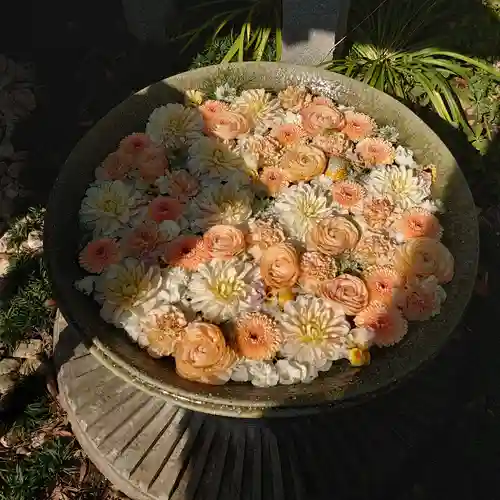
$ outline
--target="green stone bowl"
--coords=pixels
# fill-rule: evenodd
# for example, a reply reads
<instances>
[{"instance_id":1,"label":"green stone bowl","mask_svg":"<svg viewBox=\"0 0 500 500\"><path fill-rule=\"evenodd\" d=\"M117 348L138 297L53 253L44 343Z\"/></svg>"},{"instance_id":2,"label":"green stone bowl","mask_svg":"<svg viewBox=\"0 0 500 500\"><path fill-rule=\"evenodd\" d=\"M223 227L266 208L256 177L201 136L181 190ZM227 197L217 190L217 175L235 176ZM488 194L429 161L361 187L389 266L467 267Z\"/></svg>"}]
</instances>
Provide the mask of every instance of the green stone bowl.
<instances>
[{"instance_id":1,"label":"green stone bowl","mask_svg":"<svg viewBox=\"0 0 500 500\"><path fill-rule=\"evenodd\" d=\"M238 63L230 65L246 79L248 88L266 88L277 92L288 85L303 84L342 103L374 117L380 125L393 125L399 130L401 142L413 150L418 162L435 164L438 168L434 195L443 200L448 211L442 218L444 242L456 259L455 279L445 288L448 296L440 315L427 322L412 323L405 339L394 347L373 350L371 364L357 371L345 363L336 364L330 371L309 384L256 388L249 384L229 383L223 386L212 386L186 381L176 374L172 360L155 360L130 341L125 333L107 324L100 318L98 305L73 287L73 282L83 276L77 262L79 234L78 211L87 186L92 182L95 167L115 148L123 137L130 133L144 130L148 116L155 107L171 102L183 102L182 90L201 87L221 69L215 65L177 75L137 92L111 111L95 125L76 146L62 169L53 189L46 216L44 241L45 255L58 306L66 319L80 334L92 353L115 373L150 394L173 401L180 406L197 411L236 417L253 417L291 416L314 412L327 407L341 407L361 402L391 388L437 354L456 328L470 298L476 273L478 254L478 230L473 199L465 179L455 159L437 135L409 109L389 96L362 83L338 74L308 67L276 63Z\"/></svg>"}]
</instances>

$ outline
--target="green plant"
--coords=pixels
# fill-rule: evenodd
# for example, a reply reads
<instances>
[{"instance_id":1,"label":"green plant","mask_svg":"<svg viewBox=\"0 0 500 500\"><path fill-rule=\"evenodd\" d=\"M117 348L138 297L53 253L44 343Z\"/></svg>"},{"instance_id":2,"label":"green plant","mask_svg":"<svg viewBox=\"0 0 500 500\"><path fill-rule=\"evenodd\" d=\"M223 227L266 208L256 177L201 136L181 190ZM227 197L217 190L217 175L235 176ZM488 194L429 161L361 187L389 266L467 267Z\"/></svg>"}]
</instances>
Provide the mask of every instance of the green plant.
<instances>
[{"instance_id":1,"label":"green plant","mask_svg":"<svg viewBox=\"0 0 500 500\"><path fill-rule=\"evenodd\" d=\"M276 60L280 60L282 47L281 20L281 0L209 0L198 4L188 10L187 16L199 19L209 19L200 25L188 30L177 38L187 39L182 50L185 50L207 30L212 34L209 44L216 44L221 35L227 45L223 48L222 59L216 62L225 62L251 60L259 61L271 56ZM275 43L275 51L268 48Z\"/></svg>"},{"instance_id":2,"label":"green plant","mask_svg":"<svg viewBox=\"0 0 500 500\"><path fill-rule=\"evenodd\" d=\"M461 127L471 138L475 135L469 124L460 99L452 80L456 78L469 79L477 70L487 74L493 80L500 81L500 73L491 65L479 59L448 50L439 50L440 43L433 35L446 12L443 0L427 0L422 2L389 0L381 8L360 23L354 30L355 41L352 45L346 57L327 63L327 68L357 79L407 102L412 102L422 105L429 105L445 120L456 127Z\"/></svg>"}]
</instances>

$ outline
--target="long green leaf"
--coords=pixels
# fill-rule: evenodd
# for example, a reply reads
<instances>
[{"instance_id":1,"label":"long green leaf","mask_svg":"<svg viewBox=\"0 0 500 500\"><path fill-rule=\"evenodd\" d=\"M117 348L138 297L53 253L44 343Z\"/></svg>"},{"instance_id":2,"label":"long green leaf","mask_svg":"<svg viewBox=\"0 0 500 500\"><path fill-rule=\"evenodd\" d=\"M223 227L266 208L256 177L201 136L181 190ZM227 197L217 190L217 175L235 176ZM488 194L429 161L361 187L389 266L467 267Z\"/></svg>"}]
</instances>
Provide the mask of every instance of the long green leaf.
<instances>
[{"instance_id":1,"label":"long green leaf","mask_svg":"<svg viewBox=\"0 0 500 500\"><path fill-rule=\"evenodd\" d=\"M259 44L255 53L255 60L259 62L262 58L269 38L271 32L271 28L267 27L262 30L263 34Z\"/></svg>"},{"instance_id":2,"label":"long green leaf","mask_svg":"<svg viewBox=\"0 0 500 500\"><path fill-rule=\"evenodd\" d=\"M453 120L448 111L444 103L440 94L434 89L432 84L424 74L418 72L414 72L410 75L421 85L429 99L432 105L436 111L442 118L450 123L453 123Z\"/></svg>"},{"instance_id":3,"label":"long green leaf","mask_svg":"<svg viewBox=\"0 0 500 500\"><path fill-rule=\"evenodd\" d=\"M281 27L277 28L275 33L276 43L276 61L280 61L282 57L282 49L283 45L282 36L282 32Z\"/></svg>"}]
</instances>

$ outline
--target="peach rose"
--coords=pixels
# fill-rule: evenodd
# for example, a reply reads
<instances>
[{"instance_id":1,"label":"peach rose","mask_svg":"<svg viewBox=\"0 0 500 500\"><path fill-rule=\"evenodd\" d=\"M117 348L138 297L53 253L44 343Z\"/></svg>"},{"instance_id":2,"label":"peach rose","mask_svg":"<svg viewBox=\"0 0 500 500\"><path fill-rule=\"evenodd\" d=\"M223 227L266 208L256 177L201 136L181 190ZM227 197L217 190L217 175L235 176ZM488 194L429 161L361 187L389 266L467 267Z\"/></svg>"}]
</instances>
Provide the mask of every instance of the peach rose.
<instances>
[{"instance_id":1,"label":"peach rose","mask_svg":"<svg viewBox=\"0 0 500 500\"><path fill-rule=\"evenodd\" d=\"M279 143L283 146L291 146L295 144L304 138L305 134L303 129L299 126L294 124L288 123L278 125L273 128L270 133L272 137L276 138Z\"/></svg>"},{"instance_id":2,"label":"peach rose","mask_svg":"<svg viewBox=\"0 0 500 500\"><path fill-rule=\"evenodd\" d=\"M346 111L344 115L345 117L345 124L342 130L342 132L346 134L349 139L356 141L363 139L371 135L375 129L376 125L372 118L365 114L352 111Z\"/></svg>"},{"instance_id":3,"label":"peach rose","mask_svg":"<svg viewBox=\"0 0 500 500\"><path fill-rule=\"evenodd\" d=\"M248 248L248 252L257 260L261 258L263 251L269 248L269 247L285 241L285 236L283 230L275 224L268 222L259 220L255 221L249 222L248 227L248 231L246 235L246 243Z\"/></svg>"},{"instance_id":4,"label":"peach rose","mask_svg":"<svg viewBox=\"0 0 500 500\"><path fill-rule=\"evenodd\" d=\"M129 174L133 167L133 157L131 154L121 151L115 151L107 156L101 165L102 167L102 178L106 180L122 180Z\"/></svg>"},{"instance_id":5,"label":"peach rose","mask_svg":"<svg viewBox=\"0 0 500 500\"><path fill-rule=\"evenodd\" d=\"M393 224L392 229L395 233L395 236L398 241L402 241L413 238L420 237L428 237L433 239L440 240L442 233L442 228L437 218L431 213L423 209L418 208L414 208L402 214Z\"/></svg>"},{"instance_id":6,"label":"peach rose","mask_svg":"<svg viewBox=\"0 0 500 500\"><path fill-rule=\"evenodd\" d=\"M425 277L433 275L437 278L439 283L447 283L453 279L454 271L454 258L448 249L440 242L432 238L424 237L420 237L411 239L398 248L395 255L395 266L400 272L409 278L416 277Z\"/></svg>"},{"instance_id":7,"label":"peach rose","mask_svg":"<svg viewBox=\"0 0 500 500\"><path fill-rule=\"evenodd\" d=\"M302 254L300 261L300 271L299 282L302 288L308 293L317 294L321 283L334 277L337 271L335 260L330 257L317 252L306 252Z\"/></svg>"},{"instance_id":8,"label":"peach rose","mask_svg":"<svg viewBox=\"0 0 500 500\"><path fill-rule=\"evenodd\" d=\"M345 122L343 113L336 108L316 101L300 110L300 114L302 117L302 125L305 131L312 136L324 133L327 130L340 130L344 126Z\"/></svg>"},{"instance_id":9,"label":"peach rose","mask_svg":"<svg viewBox=\"0 0 500 500\"><path fill-rule=\"evenodd\" d=\"M206 232L203 237L204 244L208 257L227 260L241 253L245 250L245 237L242 231L233 226L227 225L215 225Z\"/></svg>"},{"instance_id":10,"label":"peach rose","mask_svg":"<svg viewBox=\"0 0 500 500\"><path fill-rule=\"evenodd\" d=\"M309 232L306 237L307 246L308 250L318 251L326 255L336 256L354 248L358 242L360 235L359 231L355 224L346 218L341 216L335 216L320 220Z\"/></svg>"},{"instance_id":11,"label":"peach rose","mask_svg":"<svg viewBox=\"0 0 500 500\"><path fill-rule=\"evenodd\" d=\"M365 165L365 166L370 167L381 165L390 165L394 161L395 151L391 143L381 138L376 138L371 137L361 140L356 146L355 151L359 156Z\"/></svg>"},{"instance_id":12,"label":"peach rose","mask_svg":"<svg viewBox=\"0 0 500 500\"><path fill-rule=\"evenodd\" d=\"M376 301L371 303L354 318L354 322L357 327L369 328L373 330L375 335L373 340L374 344L381 347L394 345L400 341L406 334L408 330L408 323L399 310L395 307L385 305Z\"/></svg>"},{"instance_id":13,"label":"peach rose","mask_svg":"<svg viewBox=\"0 0 500 500\"><path fill-rule=\"evenodd\" d=\"M263 169L259 176L260 181L265 188L269 196L275 196L278 194L284 189L289 186L290 182L289 174L281 167L272 166L268 166Z\"/></svg>"},{"instance_id":14,"label":"peach rose","mask_svg":"<svg viewBox=\"0 0 500 500\"><path fill-rule=\"evenodd\" d=\"M365 282L361 279L355 276L348 274L343 274L335 278L324 282L320 285L319 292L322 297L336 304L341 307L346 315L355 315L361 312L368 305L369 299L369 293Z\"/></svg>"},{"instance_id":15,"label":"peach rose","mask_svg":"<svg viewBox=\"0 0 500 500\"><path fill-rule=\"evenodd\" d=\"M214 385L222 385L230 379L231 370L237 359L235 352L227 345L222 331L215 325L202 322L193 322L187 326L183 335L176 345L174 354L176 369L179 376L191 381Z\"/></svg>"},{"instance_id":16,"label":"peach rose","mask_svg":"<svg viewBox=\"0 0 500 500\"><path fill-rule=\"evenodd\" d=\"M177 199L181 202L184 202L193 197L199 192L199 183L197 179L185 170L175 170L169 176L169 184L168 189L171 196Z\"/></svg>"},{"instance_id":17,"label":"peach rose","mask_svg":"<svg viewBox=\"0 0 500 500\"><path fill-rule=\"evenodd\" d=\"M297 253L294 247L285 243L280 243L270 247L264 251L260 263L260 271L263 282L272 289L277 290L292 287L297 281L300 273L299 266L299 261Z\"/></svg>"},{"instance_id":18,"label":"peach rose","mask_svg":"<svg viewBox=\"0 0 500 500\"><path fill-rule=\"evenodd\" d=\"M223 110L212 115L206 119L206 130L209 135L213 135L223 140L229 141L247 133L250 128L250 124L247 118L241 113L229 110Z\"/></svg>"},{"instance_id":19,"label":"peach rose","mask_svg":"<svg viewBox=\"0 0 500 500\"><path fill-rule=\"evenodd\" d=\"M349 142L346 137L343 133L335 132L337 133L327 133L319 135L314 136L312 142L313 145L321 149L326 155L331 156L339 156L343 154L346 150L348 146Z\"/></svg>"},{"instance_id":20,"label":"peach rose","mask_svg":"<svg viewBox=\"0 0 500 500\"><path fill-rule=\"evenodd\" d=\"M304 144L299 144L286 151L281 160L280 165L289 176L291 182L305 181L309 181L322 174L325 170L327 163L325 154L318 148Z\"/></svg>"}]
</instances>

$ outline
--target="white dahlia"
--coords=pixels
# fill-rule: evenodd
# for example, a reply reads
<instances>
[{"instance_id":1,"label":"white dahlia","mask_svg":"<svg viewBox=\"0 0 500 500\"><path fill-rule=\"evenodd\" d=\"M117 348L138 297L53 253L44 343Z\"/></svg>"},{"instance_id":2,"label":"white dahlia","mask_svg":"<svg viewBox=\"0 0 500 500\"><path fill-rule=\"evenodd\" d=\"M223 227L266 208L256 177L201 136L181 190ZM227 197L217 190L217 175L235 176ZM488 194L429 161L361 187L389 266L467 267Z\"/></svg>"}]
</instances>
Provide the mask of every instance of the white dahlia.
<instances>
[{"instance_id":1,"label":"white dahlia","mask_svg":"<svg viewBox=\"0 0 500 500\"><path fill-rule=\"evenodd\" d=\"M102 304L101 315L105 320L119 327L123 326L124 314L126 318L131 314L138 316L145 314L159 302L164 301L167 293L163 288L164 282L162 270L157 266L148 266L144 263L132 258L127 258L118 264L111 265L96 281L96 300Z\"/></svg>"},{"instance_id":2,"label":"white dahlia","mask_svg":"<svg viewBox=\"0 0 500 500\"><path fill-rule=\"evenodd\" d=\"M417 175L415 170L401 166L386 166L373 169L370 173L365 183L368 191L372 194L379 198L386 197L395 205L400 208L406 209L421 205L426 198L431 194L429 188L421 177Z\"/></svg>"},{"instance_id":3,"label":"white dahlia","mask_svg":"<svg viewBox=\"0 0 500 500\"><path fill-rule=\"evenodd\" d=\"M253 195L251 191L234 182L228 182L225 184L215 183L205 188L192 202L191 211L192 228L195 232L200 229L204 230L216 224L238 225L248 220L252 214L252 209Z\"/></svg>"},{"instance_id":4,"label":"white dahlia","mask_svg":"<svg viewBox=\"0 0 500 500\"><path fill-rule=\"evenodd\" d=\"M189 154L190 158L187 164L189 171L194 175L199 176L207 173L211 177L220 177L226 179L231 179L231 176L240 173L245 172L246 166L244 160L226 145L212 138L206 137L202 137L191 145L189 149Z\"/></svg>"},{"instance_id":5,"label":"white dahlia","mask_svg":"<svg viewBox=\"0 0 500 500\"><path fill-rule=\"evenodd\" d=\"M284 342L281 352L286 358L293 359L301 363L307 363L319 369L323 368L331 361L344 358L350 326L340 309L332 306L322 299L303 295L292 301L288 301L284 307L284 312L281 316L280 323L284 338Z\"/></svg>"},{"instance_id":6,"label":"white dahlia","mask_svg":"<svg viewBox=\"0 0 500 500\"><path fill-rule=\"evenodd\" d=\"M95 237L115 235L131 218L135 213L135 209L140 199L140 194L136 191L132 185L118 180L113 181L99 181L93 184L87 190L80 209L80 220L88 227L92 229Z\"/></svg>"},{"instance_id":7,"label":"white dahlia","mask_svg":"<svg viewBox=\"0 0 500 500\"><path fill-rule=\"evenodd\" d=\"M284 113L280 106L278 99L274 98L271 94L266 92L265 89L252 89L245 90L232 102L232 109L245 115L251 122L255 128L255 133L263 133L274 124L282 121L284 117Z\"/></svg>"},{"instance_id":8,"label":"white dahlia","mask_svg":"<svg viewBox=\"0 0 500 500\"><path fill-rule=\"evenodd\" d=\"M319 185L313 186L302 182L286 189L280 194L275 203L273 209L285 230L293 237L303 241L305 236L314 225L320 220L332 214L333 209L331 200Z\"/></svg>"},{"instance_id":9,"label":"white dahlia","mask_svg":"<svg viewBox=\"0 0 500 500\"><path fill-rule=\"evenodd\" d=\"M257 387L271 387L277 385L280 378L275 364L270 361L259 361L242 358L235 366L232 371L231 380L238 382L248 382Z\"/></svg>"},{"instance_id":10,"label":"white dahlia","mask_svg":"<svg viewBox=\"0 0 500 500\"><path fill-rule=\"evenodd\" d=\"M162 144L169 150L174 150L193 143L203 135L204 122L198 110L191 107L186 107L178 103L171 103L157 108L150 115L146 128L146 133L155 143Z\"/></svg>"},{"instance_id":11,"label":"white dahlia","mask_svg":"<svg viewBox=\"0 0 500 500\"><path fill-rule=\"evenodd\" d=\"M225 261L216 259L204 264L192 277L188 287L188 296L191 300L191 307L196 311L201 312L205 319L218 323L231 319L242 313L257 309L264 297L264 291L262 283L259 279L258 268L252 264L238 259L233 259Z\"/></svg>"}]
</instances>

